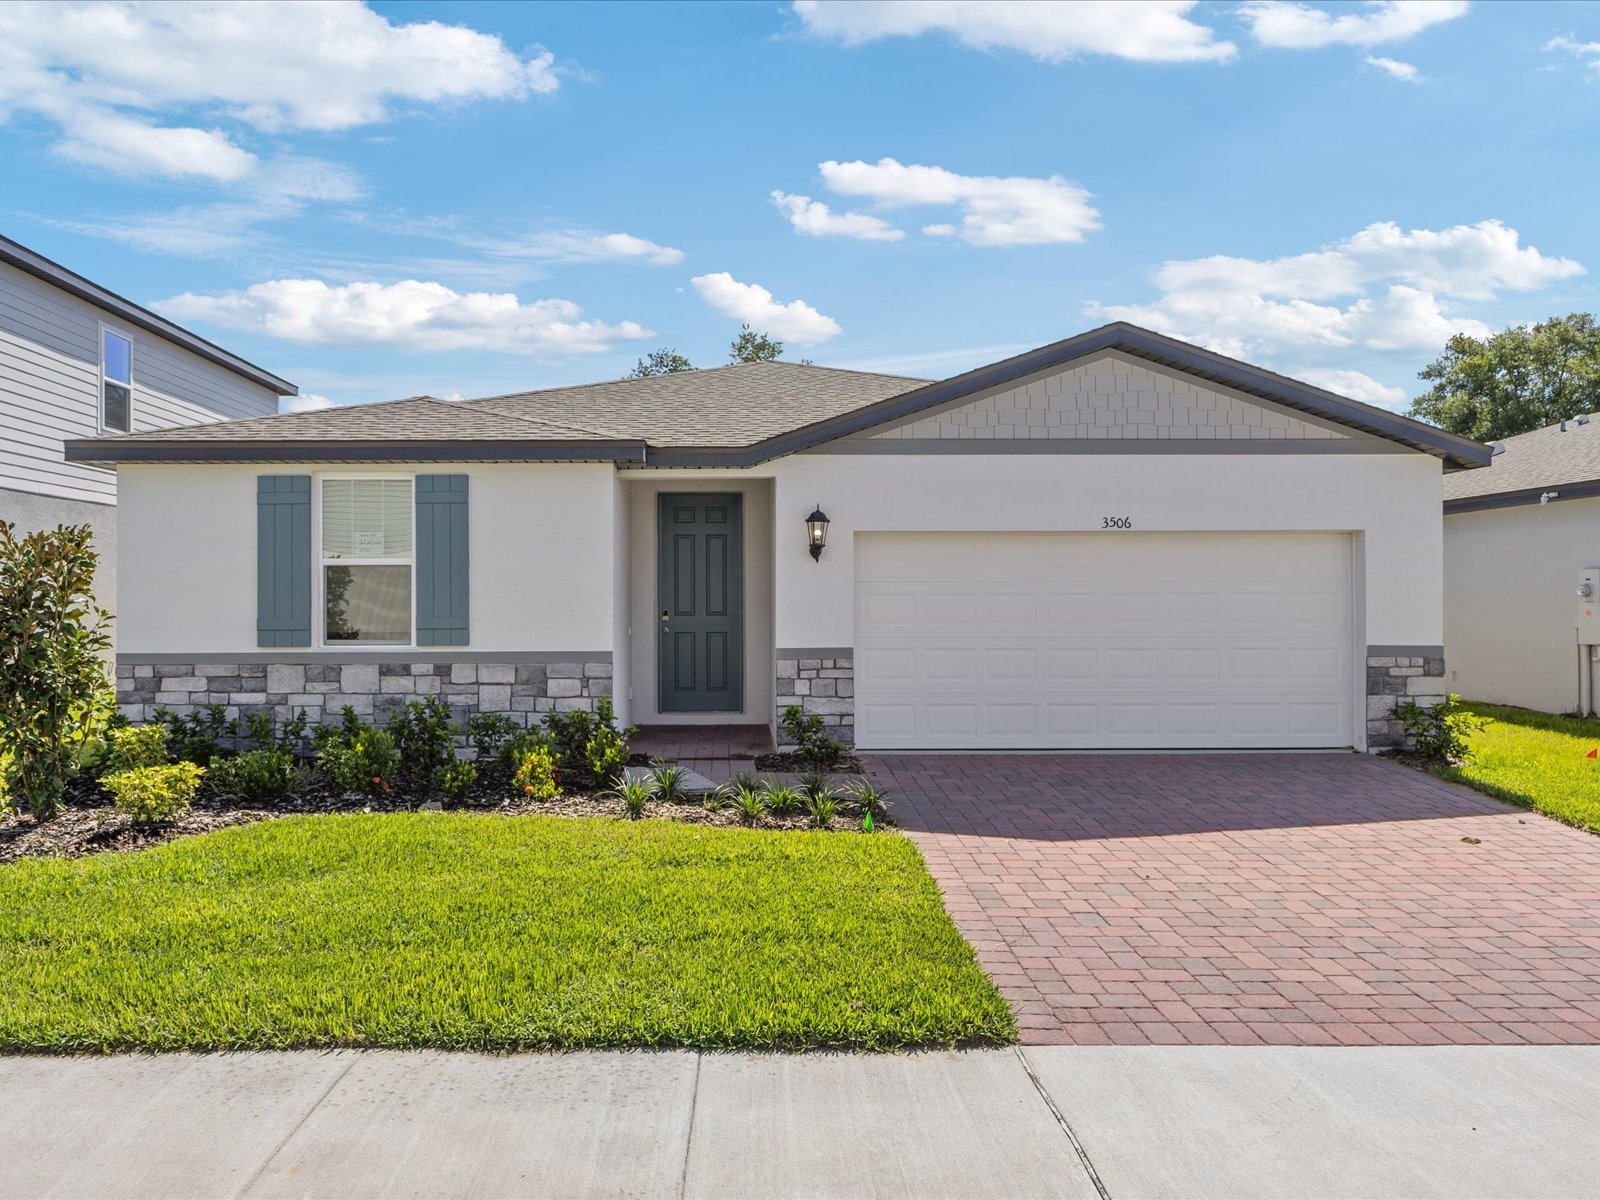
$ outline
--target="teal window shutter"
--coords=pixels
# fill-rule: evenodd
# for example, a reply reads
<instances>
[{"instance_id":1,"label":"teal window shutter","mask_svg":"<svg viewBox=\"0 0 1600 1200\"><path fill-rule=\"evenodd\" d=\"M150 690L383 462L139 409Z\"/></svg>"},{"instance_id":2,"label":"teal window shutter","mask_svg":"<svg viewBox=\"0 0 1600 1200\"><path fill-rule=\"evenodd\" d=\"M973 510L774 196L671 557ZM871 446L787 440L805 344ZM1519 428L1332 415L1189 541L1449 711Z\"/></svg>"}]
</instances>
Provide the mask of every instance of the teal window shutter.
<instances>
[{"instance_id":1,"label":"teal window shutter","mask_svg":"<svg viewBox=\"0 0 1600 1200\"><path fill-rule=\"evenodd\" d=\"M467 645L469 633L468 476L464 474L418 475L415 482L416 530L417 645Z\"/></svg>"},{"instance_id":2,"label":"teal window shutter","mask_svg":"<svg viewBox=\"0 0 1600 1200\"><path fill-rule=\"evenodd\" d=\"M258 602L257 625L258 647L298 647L311 645L311 476L258 476Z\"/></svg>"}]
</instances>

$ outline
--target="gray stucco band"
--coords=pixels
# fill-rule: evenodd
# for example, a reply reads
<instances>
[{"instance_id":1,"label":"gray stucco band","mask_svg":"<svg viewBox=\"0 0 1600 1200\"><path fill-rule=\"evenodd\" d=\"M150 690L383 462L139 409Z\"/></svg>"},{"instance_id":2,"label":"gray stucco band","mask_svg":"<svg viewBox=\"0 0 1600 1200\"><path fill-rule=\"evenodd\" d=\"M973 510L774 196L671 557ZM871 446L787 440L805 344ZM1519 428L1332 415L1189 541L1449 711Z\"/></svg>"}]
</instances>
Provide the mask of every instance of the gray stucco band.
<instances>
[{"instance_id":1,"label":"gray stucco band","mask_svg":"<svg viewBox=\"0 0 1600 1200\"><path fill-rule=\"evenodd\" d=\"M853 647L821 647L779 648L774 652L777 659L807 659L814 658L853 659Z\"/></svg>"},{"instance_id":2,"label":"gray stucco band","mask_svg":"<svg viewBox=\"0 0 1600 1200\"><path fill-rule=\"evenodd\" d=\"M231 717L270 716L282 722L303 711L316 724L337 722L346 705L363 718L381 722L408 702L430 696L444 701L459 724L478 713L500 713L520 725L537 725L549 711L592 711L600 700L612 696L613 670L609 654L588 659L566 656L541 662L478 661L447 663L432 655L391 656L386 661L248 662L195 656L181 662L117 664L116 679L119 707L131 721L149 721L159 709L184 715L218 704Z\"/></svg>"},{"instance_id":3,"label":"gray stucco band","mask_svg":"<svg viewBox=\"0 0 1600 1200\"><path fill-rule=\"evenodd\" d=\"M1443 645L1368 645L1367 650L1368 657L1381 656L1399 656L1433 658L1443 658L1444 650Z\"/></svg>"},{"instance_id":4,"label":"gray stucco band","mask_svg":"<svg viewBox=\"0 0 1600 1200\"><path fill-rule=\"evenodd\" d=\"M526 651L522 652L475 652L456 649L436 651L426 647L377 649L366 651L331 651L321 652L296 649L242 653L124 653L116 655L118 665L144 665L222 662L256 664L340 665L346 663L380 663L398 660L450 664L464 663L525 664L577 661L611 663L611 650Z\"/></svg>"}]
</instances>

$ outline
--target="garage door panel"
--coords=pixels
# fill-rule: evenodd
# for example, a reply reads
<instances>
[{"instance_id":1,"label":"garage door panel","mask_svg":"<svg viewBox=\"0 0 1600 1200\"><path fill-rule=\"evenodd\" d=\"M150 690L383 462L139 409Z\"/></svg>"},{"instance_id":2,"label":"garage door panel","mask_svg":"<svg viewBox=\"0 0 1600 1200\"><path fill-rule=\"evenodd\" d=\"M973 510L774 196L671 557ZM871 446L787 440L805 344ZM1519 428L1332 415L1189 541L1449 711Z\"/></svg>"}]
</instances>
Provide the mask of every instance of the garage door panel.
<instances>
[{"instance_id":1,"label":"garage door panel","mask_svg":"<svg viewBox=\"0 0 1600 1200\"><path fill-rule=\"evenodd\" d=\"M915 535L859 534L857 538L857 735L864 748L1344 746L1352 741L1354 703L1348 536L1323 534Z\"/></svg>"}]
</instances>

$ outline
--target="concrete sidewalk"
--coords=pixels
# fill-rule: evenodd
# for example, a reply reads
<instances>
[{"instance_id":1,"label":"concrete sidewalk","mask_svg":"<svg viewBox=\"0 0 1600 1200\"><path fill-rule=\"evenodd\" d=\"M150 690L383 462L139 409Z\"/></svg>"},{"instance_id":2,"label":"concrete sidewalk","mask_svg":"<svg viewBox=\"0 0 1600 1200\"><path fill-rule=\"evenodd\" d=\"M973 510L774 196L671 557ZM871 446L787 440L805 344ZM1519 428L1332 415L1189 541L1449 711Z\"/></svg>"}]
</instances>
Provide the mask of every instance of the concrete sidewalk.
<instances>
[{"instance_id":1,"label":"concrete sidewalk","mask_svg":"<svg viewBox=\"0 0 1600 1200\"><path fill-rule=\"evenodd\" d=\"M1033 1047L1014 1050L896 1055L625 1053L509 1056L364 1052L0 1059L0 1095L13 1122L0 1163L0 1197L902 1196L1063 1197L1600 1197L1592 1150L1600 1125L1600 1047L1244 1048L1220 1047Z\"/></svg>"}]
</instances>

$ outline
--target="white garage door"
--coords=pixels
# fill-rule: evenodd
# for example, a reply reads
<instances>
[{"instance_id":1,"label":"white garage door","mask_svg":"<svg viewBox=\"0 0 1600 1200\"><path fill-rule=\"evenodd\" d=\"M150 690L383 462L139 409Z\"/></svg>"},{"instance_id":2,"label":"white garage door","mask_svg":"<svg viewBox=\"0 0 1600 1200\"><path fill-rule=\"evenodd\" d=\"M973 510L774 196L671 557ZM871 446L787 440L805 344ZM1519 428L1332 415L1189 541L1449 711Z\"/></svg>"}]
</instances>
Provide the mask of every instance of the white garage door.
<instances>
[{"instance_id":1,"label":"white garage door","mask_svg":"<svg viewBox=\"0 0 1600 1200\"><path fill-rule=\"evenodd\" d=\"M1350 542L1344 534L857 534L855 645L857 742L864 748L1214 748L1349 746L1353 729Z\"/></svg>"}]
</instances>

